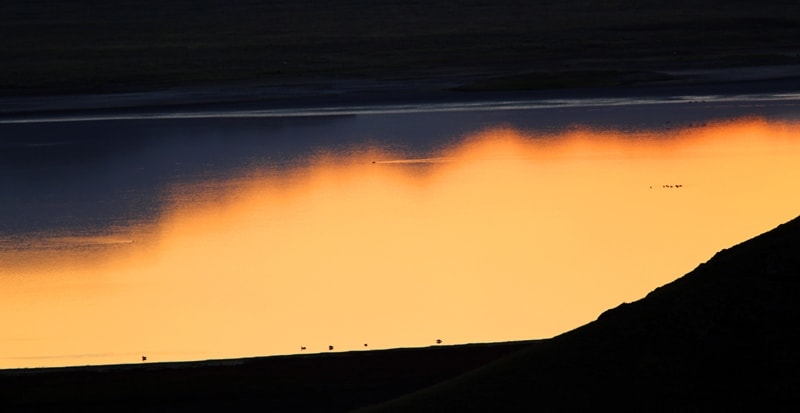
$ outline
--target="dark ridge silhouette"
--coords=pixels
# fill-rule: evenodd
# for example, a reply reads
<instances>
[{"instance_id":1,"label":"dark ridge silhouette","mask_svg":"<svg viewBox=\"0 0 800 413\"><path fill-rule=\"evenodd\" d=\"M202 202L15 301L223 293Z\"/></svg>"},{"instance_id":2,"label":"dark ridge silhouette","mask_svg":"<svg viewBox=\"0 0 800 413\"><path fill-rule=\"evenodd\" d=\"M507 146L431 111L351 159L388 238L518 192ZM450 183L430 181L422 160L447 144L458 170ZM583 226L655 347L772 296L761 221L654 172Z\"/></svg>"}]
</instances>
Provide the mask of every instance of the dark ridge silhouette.
<instances>
[{"instance_id":1,"label":"dark ridge silhouette","mask_svg":"<svg viewBox=\"0 0 800 413\"><path fill-rule=\"evenodd\" d=\"M598 320L468 374L364 412L411 412L610 411L789 411L800 409L800 355L800 217L718 254L683 277L655 290L639 301L623 304L601 314Z\"/></svg>"}]
</instances>

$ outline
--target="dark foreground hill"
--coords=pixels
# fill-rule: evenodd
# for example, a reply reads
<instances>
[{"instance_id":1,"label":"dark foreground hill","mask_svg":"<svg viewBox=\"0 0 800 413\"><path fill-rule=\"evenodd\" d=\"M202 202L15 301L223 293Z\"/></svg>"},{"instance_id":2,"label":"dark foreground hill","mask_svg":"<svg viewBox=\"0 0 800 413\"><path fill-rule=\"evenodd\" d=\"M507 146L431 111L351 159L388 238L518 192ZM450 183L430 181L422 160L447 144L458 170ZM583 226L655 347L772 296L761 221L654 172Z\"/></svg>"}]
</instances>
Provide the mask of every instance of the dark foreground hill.
<instances>
[{"instance_id":1,"label":"dark foreground hill","mask_svg":"<svg viewBox=\"0 0 800 413\"><path fill-rule=\"evenodd\" d=\"M365 412L425 412L600 411L799 411L800 400L800 217L762 235L720 253L685 276L652 292L644 299L605 312L596 321L466 375Z\"/></svg>"}]
</instances>

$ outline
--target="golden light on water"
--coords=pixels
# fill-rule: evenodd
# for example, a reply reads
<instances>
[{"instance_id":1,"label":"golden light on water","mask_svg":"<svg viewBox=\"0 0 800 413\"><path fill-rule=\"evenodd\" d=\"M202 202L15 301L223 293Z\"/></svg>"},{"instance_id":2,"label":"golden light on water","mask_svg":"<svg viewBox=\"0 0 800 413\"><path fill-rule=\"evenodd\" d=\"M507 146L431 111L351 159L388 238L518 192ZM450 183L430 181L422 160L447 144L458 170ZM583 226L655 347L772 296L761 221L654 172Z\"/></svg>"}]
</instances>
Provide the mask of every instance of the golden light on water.
<instances>
[{"instance_id":1,"label":"golden light on water","mask_svg":"<svg viewBox=\"0 0 800 413\"><path fill-rule=\"evenodd\" d=\"M361 148L350 154L321 153L299 166L281 170L256 168L231 179L174 185L167 193L163 214L155 221L128 228L117 228L101 237L81 238L67 234L37 235L20 247L3 250L0 280L1 367L135 362L141 354L155 361L297 353L302 345L309 351L346 350L431 345L437 338L452 343L516 340L550 337L591 321L607 308L643 297L647 292L688 272L717 251L750 238L796 216L800 210L800 192L793 190L800 181L800 130L796 124L751 119L684 129L630 133L584 129L544 137L508 128L491 128L466 137L462 144L421 160L379 148Z\"/></svg>"}]
</instances>

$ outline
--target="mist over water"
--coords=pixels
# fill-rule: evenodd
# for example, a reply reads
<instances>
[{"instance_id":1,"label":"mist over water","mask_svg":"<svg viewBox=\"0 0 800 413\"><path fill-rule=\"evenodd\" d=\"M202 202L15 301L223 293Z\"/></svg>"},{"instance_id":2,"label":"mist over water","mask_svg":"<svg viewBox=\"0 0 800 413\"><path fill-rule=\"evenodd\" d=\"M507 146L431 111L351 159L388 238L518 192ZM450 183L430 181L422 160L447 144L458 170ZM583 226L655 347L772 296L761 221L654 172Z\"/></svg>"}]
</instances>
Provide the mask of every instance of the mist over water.
<instances>
[{"instance_id":1,"label":"mist over water","mask_svg":"<svg viewBox=\"0 0 800 413\"><path fill-rule=\"evenodd\" d=\"M800 149L799 106L792 100L630 105L346 114L332 116L180 119L122 119L97 121L2 124L0 128L0 319L0 368L135 362L144 354L152 361L233 357L326 351L331 344L338 350L433 345L438 338L449 344L551 337L592 320L605 309L643 297L647 292L686 273L718 251L797 216Z\"/></svg>"}]
</instances>

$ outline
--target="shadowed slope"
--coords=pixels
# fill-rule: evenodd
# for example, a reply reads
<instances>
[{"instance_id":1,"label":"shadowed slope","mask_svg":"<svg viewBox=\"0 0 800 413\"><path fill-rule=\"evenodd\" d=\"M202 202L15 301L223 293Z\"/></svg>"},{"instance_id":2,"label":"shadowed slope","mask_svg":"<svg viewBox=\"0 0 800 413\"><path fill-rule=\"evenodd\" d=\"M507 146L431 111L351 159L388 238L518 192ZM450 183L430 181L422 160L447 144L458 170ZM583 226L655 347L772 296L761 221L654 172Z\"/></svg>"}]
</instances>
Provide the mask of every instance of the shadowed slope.
<instances>
[{"instance_id":1,"label":"shadowed slope","mask_svg":"<svg viewBox=\"0 0 800 413\"><path fill-rule=\"evenodd\" d=\"M795 390L800 382L798 349L800 340L800 217L762 235L720 253L685 276L648 294L645 299L604 312L596 321L472 373L384 405L366 410L370 412L497 411L580 411L613 409L631 411L718 411L769 406L773 410L795 410L800 404L800 394Z\"/></svg>"},{"instance_id":2,"label":"shadowed slope","mask_svg":"<svg viewBox=\"0 0 800 413\"><path fill-rule=\"evenodd\" d=\"M209 361L37 369L0 370L0 412L47 412L54 411L107 412L166 412L180 411L203 412L240 411L315 412L345 412L361 406L386 400L429 386L535 344L531 342L483 344L336 353L328 353Z\"/></svg>"}]
</instances>

